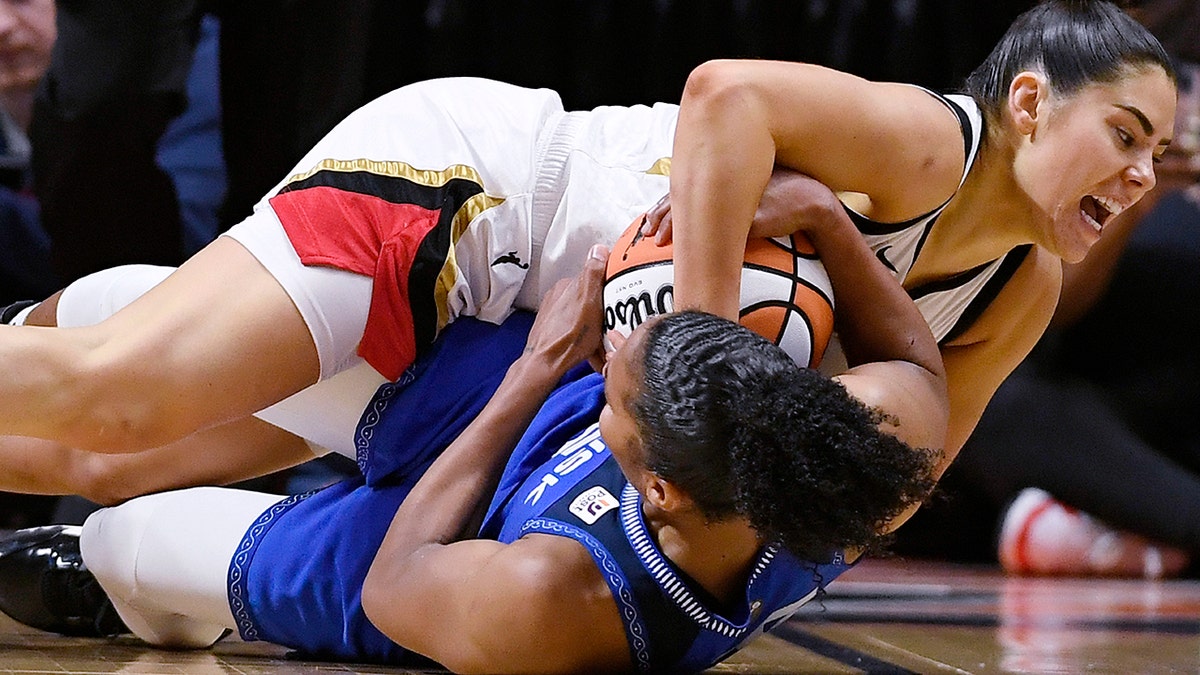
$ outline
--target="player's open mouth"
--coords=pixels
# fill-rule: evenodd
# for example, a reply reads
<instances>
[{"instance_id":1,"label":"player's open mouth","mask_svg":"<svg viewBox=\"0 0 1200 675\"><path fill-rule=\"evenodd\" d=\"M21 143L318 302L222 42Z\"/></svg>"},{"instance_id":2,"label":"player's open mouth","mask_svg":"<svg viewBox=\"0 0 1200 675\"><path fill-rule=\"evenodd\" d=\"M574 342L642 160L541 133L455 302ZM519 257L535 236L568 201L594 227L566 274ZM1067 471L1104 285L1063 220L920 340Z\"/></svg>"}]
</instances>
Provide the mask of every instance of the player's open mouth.
<instances>
[{"instance_id":1,"label":"player's open mouth","mask_svg":"<svg viewBox=\"0 0 1200 675\"><path fill-rule=\"evenodd\" d=\"M1080 210L1084 220L1090 224L1097 233L1101 232L1105 224L1122 211L1125 207L1115 200L1107 197L1087 195L1080 201Z\"/></svg>"}]
</instances>

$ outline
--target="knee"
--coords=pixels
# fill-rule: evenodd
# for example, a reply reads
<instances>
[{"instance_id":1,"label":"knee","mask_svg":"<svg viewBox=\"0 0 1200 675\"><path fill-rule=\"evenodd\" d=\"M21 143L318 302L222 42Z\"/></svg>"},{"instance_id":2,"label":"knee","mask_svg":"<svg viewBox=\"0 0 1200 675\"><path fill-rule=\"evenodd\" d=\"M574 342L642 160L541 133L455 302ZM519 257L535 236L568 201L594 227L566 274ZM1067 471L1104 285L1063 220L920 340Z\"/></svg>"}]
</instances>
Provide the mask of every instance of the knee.
<instances>
[{"instance_id":1,"label":"knee","mask_svg":"<svg viewBox=\"0 0 1200 675\"><path fill-rule=\"evenodd\" d=\"M735 103L747 95L750 88L741 72L745 66L737 61L723 60L712 60L701 64L691 71L685 82L683 97L695 105L717 106Z\"/></svg>"},{"instance_id":2,"label":"knee","mask_svg":"<svg viewBox=\"0 0 1200 675\"><path fill-rule=\"evenodd\" d=\"M68 466L64 467L74 491L78 495L103 506L115 506L135 497L150 493L152 489L143 484L147 477L144 469L140 470L136 463L131 461L129 456L79 451Z\"/></svg>"},{"instance_id":3,"label":"knee","mask_svg":"<svg viewBox=\"0 0 1200 675\"><path fill-rule=\"evenodd\" d=\"M136 593L136 567L141 541L151 514L149 509L143 509L140 504L133 503L125 506L104 508L93 513L85 520L80 537L80 547L85 564L110 596L127 602L133 600Z\"/></svg>"}]
</instances>

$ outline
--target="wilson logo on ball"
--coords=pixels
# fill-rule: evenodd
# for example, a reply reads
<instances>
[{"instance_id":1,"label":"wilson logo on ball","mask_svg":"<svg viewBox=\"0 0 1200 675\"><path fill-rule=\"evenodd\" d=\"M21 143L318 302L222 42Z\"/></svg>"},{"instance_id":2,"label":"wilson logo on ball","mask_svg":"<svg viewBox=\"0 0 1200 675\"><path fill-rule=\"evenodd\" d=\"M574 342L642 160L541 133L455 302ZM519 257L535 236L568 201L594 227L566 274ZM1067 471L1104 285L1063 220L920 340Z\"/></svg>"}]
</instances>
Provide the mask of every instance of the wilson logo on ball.
<instances>
[{"instance_id":1,"label":"wilson logo on ball","mask_svg":"<svg viewBox=\"0 0 1200 675\"><path fill-rule=\"evenodd\" d=\"M673 311L673 270L669 261L657 266L657 275L653 265L640 268L638 274L620 274L610 278L605 288L605 330L619 329L626 333L635 328L652 316Z\"/></svg>"}]
</instances>

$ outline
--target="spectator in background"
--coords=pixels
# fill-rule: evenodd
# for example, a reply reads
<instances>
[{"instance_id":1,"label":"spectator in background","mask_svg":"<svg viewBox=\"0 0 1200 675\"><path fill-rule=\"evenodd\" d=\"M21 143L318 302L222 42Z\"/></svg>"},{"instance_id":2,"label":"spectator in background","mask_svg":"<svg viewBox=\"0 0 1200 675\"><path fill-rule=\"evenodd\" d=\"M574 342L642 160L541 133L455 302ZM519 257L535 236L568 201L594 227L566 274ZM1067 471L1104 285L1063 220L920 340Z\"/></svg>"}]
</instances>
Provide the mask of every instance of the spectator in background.
<instances>
[{"instance_id":1,"label":"spectator in background","mask_svg":"<svg viewBox=\"0 0 1200 675\"><path fill-rule=\"evenodd\" d=\"M0 0L0 193L0 306L31 297L41 297L63 286L64 282L50 269L51 241L41 222L38 203L31 190L29 126L33 112L34 92L49 66L56 37L54 0ZM225 177L221 151L220 106L217 75L217 43L220 25L209 15L201 22L199 38L186 82L187 105L182 114L169 125L156 148L156 163L163 169L179 195L184 253L192 253L216 237L218 212L225 193Z\"/></svg>"},{"instance_id":2,"label":"spectator in background","mask_svg":"<svg viewBox=\"0 0 1200 675\"><path fill-rule=\"evenodd\" d=\"M1101 239L1081 264L1066 267L1062 297L1051 331L993 399L978 428L941 484L949 498L914 519L902 534L898 549L905 553L973 560L999 559L1005 569L1013 573L1153 577L1196 574L1200 560L1200 434L1195 425L1196 402L1200 400L1200 352L1194 340L1200 326L1200 148L1200 3L1165 0L1143 3L1140 17L1181 61L1180 94L1173 146L1157 169L1158 186Z\"/></svg>"},{"instance_id":3,"label":"spectator in background","mask_svg":"<svg viewBox=\"0 0 1200 675\"><path fill-rule=\"evenodd\" d=\"M34 91L50 61L50 52L55 40L55 6L53 0L0 0L0 306L28 297L43 297L47 291L53 292L58 286L46 263L49 256L49 239L40 224L37 204L29 190L29 163L30 149L27 135Z\"/></svg>"},{"instance_id":4,"label":"spectator in background","mask_svg":"<svg viewBox=\"0 0 1200 675\"><path fill-rule=\"evenodd\" d=\"M51 236L53 266L63 284L98 269L126 263L179 265L189 247L181 225L176 184L156 161L157 142L186 105L185 85L205 10L212 9L220 20L220 83L228 190L220 222L226 225L242 220L254 204L333 124L382 89L367 91L368 55L376 0L262 0L254 2L206 2L202 0L74 0L60 3L57 20L58 37L49 69L36 96L31 130L35 191L42 208L42 223ZM396 54L389 53L386 62L396 64Z\"/></svg>"},{"instance_id":5,"label":"spectator in background","mask_svg":"<svg viewBox=\"0 0 1200 675\"><path fill-rule=\"evenodd\" d=\"M181 222L184 255L191 255L213 240L221 230L220 217L227 191L227 180L223 155L220 88L218 68L220 24L214 15L205 15L200 24L200 36L196 44L186 85L187 105L182 114L169 124L157 146L156 163L170 178L177 194Z\"/></svg>"},{"instance_id":6,"label":"spectator in background","mask_svg":"<svg viewBox=\"0 0 1200 675\"><path fill-rule=\"evenodd\" d=\"M50 63L50 55L56 38L54 0L0 0L0 147L0 289L1 307L28 297L42 297L62 287L50 264L50 238L41 224L37 200L30 191L30 145L26 135L33 108L34 92ZM214 18L205 16L187 80L187 108L167 128L156 149L157 161L178 191L185 251L194 252L217 235L218 212L226 187L221 151L220 107L217 78L217 41L220 27ZM51 510L57 508L55 519L79 523L91 504L67 500L56 504L53 499L0 494L0 529L17 528L51 520ZM0 318L5 323L12 319L11 311Z\"/></svg>"}]
</instances>

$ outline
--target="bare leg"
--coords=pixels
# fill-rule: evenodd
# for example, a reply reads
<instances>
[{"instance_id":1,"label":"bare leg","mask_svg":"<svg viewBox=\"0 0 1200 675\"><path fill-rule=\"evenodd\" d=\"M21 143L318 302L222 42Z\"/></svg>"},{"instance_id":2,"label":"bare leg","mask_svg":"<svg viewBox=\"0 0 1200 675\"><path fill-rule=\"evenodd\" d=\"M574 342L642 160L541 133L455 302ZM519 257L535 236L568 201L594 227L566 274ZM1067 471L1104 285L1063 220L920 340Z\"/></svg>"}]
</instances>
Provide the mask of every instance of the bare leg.
<instances>
[{"instance_id":1,"label":"bare leg","mask_svg":"<svg viewBox=\"0 0 1200 675\"><path fill-rule=\"evenodd\" d=\"M252 417L200 432L165 446L135 453L101 454L70 448L58 442L15 436L0 437L0 490L41 494L79 494L101 504L114 504L142 494L199 485L222 485L256 477L312 459L311 445L333 449L353 458L353 431L369 399L383 378L364 363L304 390ZM100 323L166 279L174 268L134 265L106 270L84 278L32 308L24 320L25 326L82 327ZM304 436L304 441L282 429L292 430Z\"/></svg>"},{"instance_id":2,"label":"bare leg","mask_svg":"<svg viewBox=\"0 0 1200 675\"><path fill-rule=\"evenodd\" d=\"M385 379L366 363L358 362L266 409L256 412L255 416L300 436L313 445L355 458L354 433L360 418L375 392ZM146 265L129 265L102 271L72 283L66 290L55 294L32 309L24 321L25 326L78 327L98 324L163 281L175 269Z\"/></svg>"},{"instance_id":3,"label":"bare leg","mask_svg":"<svg viewBox=\"0 0 1200 675\"><path fill-rule=\"evenodd\" d=\"M238 242L223 236L183 265L176 273L121 311L96 326L71 329L6 328L0 332L0 363L18 364L0 384L0 431L58 441L77 448L107 452L127 452L158 446L203 428L249 415L315 382L319 372L318 354L303 319L280 284Z\"/></svg>"},{"instance_id":4,"label":"bare leg","mask_svg":"<svg viewBox=\"0 0 1200 675\"><path fill-rule=\"evenodd\" d=\"M168 445L135 453L101 454L70 448L57 442L18 436L0 436L0 490L36 494L60 495L77 494L102 504L114 504L142 494L199 485L226 484L260 476L305 462L314 456L308 444L288 432L254 418L245 418L191 435ZM134 265L105 270L82 279L33 307L22 325L79 327L98 324L166 279L175 268ZM314 403L321 409L334 402L323 396Z\"/></svg>"},{"instance_id":5,"label":"bare leg","mask_svg":"<svg viewBox=\"0 0 1200 675\"><path fill-rule=\"evenodd\" d=\"M231 559L249 526L281 496L217 488L199 488L142 497L115 508L103 509L90 516L83 526L81 549L84 560L109 595L123 620L138 636L154 645L189 648L207 647L236 624L228 603L227 578Z\"/></svg>"},{"instance_id":6,"label":"bare leg","mask_svg":"<svg viewBox=\"0 0 1200 675\"><path fill-rule=\"evenodd\" d=\"M263 410L256 412L255 416L300 436L313 445L355 458L354 433L360 418L384 378L366 363L356 359L357 363ZM72 283L65 291L57 293L33 308L24 321L25 326L78 327L98 324L160 283L172 272L173 268L139 265L130 265L99 272Z\"/></svg>"},{"instance_id":7,"label":"bare leg","mask_svg":"<svg viewBox=\"0 0 1200 675\"><path fill-rule=\"evenodd\" d=\"M79 495L97 503L111 505L144 494L200 485L224 485L265 475L311 460L315 456L309 444L293 434L254 417L247 418L202 431L167 445L134 453L104 454L74 449L57 442L16 436L0 436L0 490L30 494Z\"/></svg>"}]
</instances>

